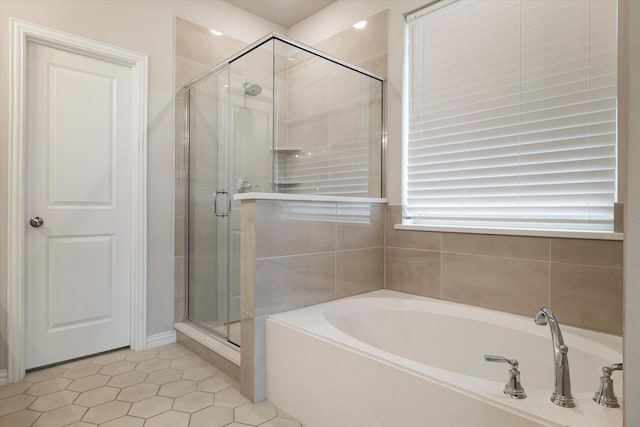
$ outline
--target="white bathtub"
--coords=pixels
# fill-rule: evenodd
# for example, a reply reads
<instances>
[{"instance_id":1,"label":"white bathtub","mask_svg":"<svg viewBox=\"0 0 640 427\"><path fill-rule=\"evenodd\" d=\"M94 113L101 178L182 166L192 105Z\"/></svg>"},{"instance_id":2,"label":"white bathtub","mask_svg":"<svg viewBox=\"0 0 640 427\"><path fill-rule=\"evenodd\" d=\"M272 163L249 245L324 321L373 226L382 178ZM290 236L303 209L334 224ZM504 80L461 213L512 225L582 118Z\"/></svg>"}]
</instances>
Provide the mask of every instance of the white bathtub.
<instances>
[{"instance_id":1,"label":"white bathtub","mask_svg":"<svg viewBox=\"0 0 640 427\"><path fill-rule=\"evenodd\" d=\"M377 426L400 427L470 427L535 426L622 427L622 409L601 408L590 400L598 386L601 367L622 361L622 338L563 325L559 317L568 352L575 409L560 408L548 401L554 386L553 357L549 326L537 326L533 321L534 313L526 317L385 290L366 294L270 316L266 325L267 391L268 399L309 427L364 427ZM483 354L501 355L519 360L522 382L528 398L522 400L508 398L502 392L508 373L508 364L484 362ZM622 374L614 373L615 392L622 403Z\"/></svg>"}]
</instances>

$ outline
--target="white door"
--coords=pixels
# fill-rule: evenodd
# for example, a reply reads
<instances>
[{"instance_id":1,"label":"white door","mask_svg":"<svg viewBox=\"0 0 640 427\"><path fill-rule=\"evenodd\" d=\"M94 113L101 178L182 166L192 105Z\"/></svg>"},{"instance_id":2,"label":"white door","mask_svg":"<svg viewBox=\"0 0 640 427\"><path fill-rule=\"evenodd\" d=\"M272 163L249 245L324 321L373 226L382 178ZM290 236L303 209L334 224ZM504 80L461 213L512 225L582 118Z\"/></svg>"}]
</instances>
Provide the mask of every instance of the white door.
<instances>
[{"instance_id":1,"label":"white door","mask_svg":"<svg viewBox=\"0 0 640 427\"><path fill-rule=\"evenodd\" d=\"M26 165L25 206L26 246L25 250L26 304L25 369L40 366L130 345L131 253L130 241L131 203L130 197L132 125L131 120L132 98L131 67L30 42L27 47L26 82Z\"/></svg>"}]
</instances>

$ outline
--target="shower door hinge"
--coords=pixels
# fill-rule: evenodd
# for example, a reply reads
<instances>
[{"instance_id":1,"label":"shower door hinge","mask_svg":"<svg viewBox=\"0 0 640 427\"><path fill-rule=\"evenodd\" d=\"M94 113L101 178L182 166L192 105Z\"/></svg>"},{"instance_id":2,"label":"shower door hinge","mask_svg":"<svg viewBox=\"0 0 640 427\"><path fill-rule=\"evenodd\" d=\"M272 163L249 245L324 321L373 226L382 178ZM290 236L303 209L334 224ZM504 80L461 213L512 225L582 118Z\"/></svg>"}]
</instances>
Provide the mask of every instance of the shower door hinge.
<instances>
[{"instance_id":1,"label":"shower door hinge","mask_svg":"<svg viewBox=\"0 0 640 427\"><path fill-rule=\"evenodd\" d=\"M226 191L215 191L213 199L213 209L216 216L221 217L226 217L230 215L231 209L231 199L229 193Z\"/></svg>"}]
</instances>

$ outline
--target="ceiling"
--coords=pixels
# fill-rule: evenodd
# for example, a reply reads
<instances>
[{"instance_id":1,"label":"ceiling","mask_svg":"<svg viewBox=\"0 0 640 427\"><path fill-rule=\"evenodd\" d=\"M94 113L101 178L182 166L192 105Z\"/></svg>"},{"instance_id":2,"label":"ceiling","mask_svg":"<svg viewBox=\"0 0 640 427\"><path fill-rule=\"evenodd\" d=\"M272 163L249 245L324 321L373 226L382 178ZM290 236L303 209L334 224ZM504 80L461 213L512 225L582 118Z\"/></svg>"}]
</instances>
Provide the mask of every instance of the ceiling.
<instances>
[{"instance_id":1,"label":"ceiling","mask_svg":"<svg viewBox=\"0 0 640 427\"><path fill-rule=\"evenodd\" d=\"M253 14L261 17L286 28L289 28L327 6L336 0L224 0L231 4Z\"/></svg>"}]
</instances>

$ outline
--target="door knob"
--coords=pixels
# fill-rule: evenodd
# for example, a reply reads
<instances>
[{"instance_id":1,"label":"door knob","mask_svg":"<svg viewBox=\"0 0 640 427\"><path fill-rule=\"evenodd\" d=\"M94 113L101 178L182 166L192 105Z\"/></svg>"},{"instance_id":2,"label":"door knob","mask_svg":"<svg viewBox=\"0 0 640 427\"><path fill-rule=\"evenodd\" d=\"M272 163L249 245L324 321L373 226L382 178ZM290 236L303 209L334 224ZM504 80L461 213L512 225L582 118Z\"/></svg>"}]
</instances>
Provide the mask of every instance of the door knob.
<instances>
[{"instance_id":1,"label":"door knob","mask_svg":"<svg viewBox=\"0 0 640 427\"><path fill-rule=\"evenodd\" d=\"M32 227L37 228L43 225L44 221L41 217L37 217L31 218L29 222Z\"/></svg>"}]
</instances>

